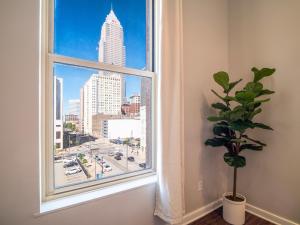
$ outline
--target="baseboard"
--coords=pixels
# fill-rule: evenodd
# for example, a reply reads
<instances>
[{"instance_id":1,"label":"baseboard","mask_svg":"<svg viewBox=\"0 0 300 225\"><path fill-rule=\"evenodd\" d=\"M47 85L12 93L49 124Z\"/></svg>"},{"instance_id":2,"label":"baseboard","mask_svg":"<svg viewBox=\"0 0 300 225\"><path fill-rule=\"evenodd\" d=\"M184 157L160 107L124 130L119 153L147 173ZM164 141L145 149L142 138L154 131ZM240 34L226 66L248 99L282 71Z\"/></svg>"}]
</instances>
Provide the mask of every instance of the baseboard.
<instances>
[{"instance_id":1,"label":"baseboard","mask_svg":"<svg viewBox=\"0 0 300 225\"><path fill-rule=\"evenodd\" d=\"M292 221L274 214L270 212L257 207L247 203L246 206L246 211L256 216L268 221L277 225L300 225L297 223Z\"/></svg>"},{"instance_id":2,"label":"baseboard","mask_svg":"<svg viewBox=\"0 0 300 225\"><path fill-rule=\"evenodd\" d=\"M202 217L203 217L221 206L222 204L222 200L221 198L217 200L206 205L185 215L184 215L183 219L183 223L180 225L188 225L188 224L193 222Z\"/></svg>"},{"instance_id":3,"label":"baseboard","mask_svg":"<svg viewBox=\"0 0 300 225\"><path fill-rule=\"evenodd\" d=\"M300 225L300 224L282 217L281 217L270 212L257 207L247 203L246 206L246 211L254 215L277 225ZM222 198L219 199L191 212L187 214L183 217L183 223L180 225L187 225L197 220L198 219L203 217L213 211L222 206Z\"/></svg>"}]
</instances>

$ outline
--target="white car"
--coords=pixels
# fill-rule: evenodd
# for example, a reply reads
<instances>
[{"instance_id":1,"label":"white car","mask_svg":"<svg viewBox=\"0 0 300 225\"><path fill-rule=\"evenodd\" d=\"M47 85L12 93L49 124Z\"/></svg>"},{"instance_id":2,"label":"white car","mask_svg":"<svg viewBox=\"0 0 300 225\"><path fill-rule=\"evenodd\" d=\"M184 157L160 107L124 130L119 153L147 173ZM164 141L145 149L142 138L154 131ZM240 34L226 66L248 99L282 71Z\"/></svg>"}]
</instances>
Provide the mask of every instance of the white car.
<instances>
[{"instance_id":1,"label":"white car","mask_svg":"<svg viewBox=\"0 0 300 225\"><path fill-rule=\"evenodd\" d=\"M73 158L69 158L63 159L63 161L65 164L69 163L73 161L76 161L76 157L71 157Z\"/></svg>"},{"instance_id":2,"label":"white car","mask_svg":"<svg viewBox=\"0 0 300 225\"><path fill-rule=\"evenodd\" d=\"M81 168L79 167L74 167L65 171L65 175L70 175L75 174L81 172Z\"/></svg>"},{"instance_id":3,"label":"white car","mask_svg":"<svg viewBox=\"0 0 300 225\"><path fill-rule=\"evenodd\" d=\"M107 172L112 171L112 167L111 166L107 164L103 164L103 172Z\"/></svg>"}]
</instances>

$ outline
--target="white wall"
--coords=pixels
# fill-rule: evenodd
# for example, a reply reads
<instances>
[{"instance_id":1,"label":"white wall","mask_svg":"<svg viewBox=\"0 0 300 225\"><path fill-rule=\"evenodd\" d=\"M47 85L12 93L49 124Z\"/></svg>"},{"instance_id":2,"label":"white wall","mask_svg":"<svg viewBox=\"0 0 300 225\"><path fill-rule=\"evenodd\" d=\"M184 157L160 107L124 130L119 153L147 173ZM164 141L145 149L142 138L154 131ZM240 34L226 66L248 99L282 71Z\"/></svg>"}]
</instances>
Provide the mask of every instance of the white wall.
<instances>
[{"instance_id":1,"label":"white wall","mask_svg":"<svg viewBox=\"0 0 300 225\"><path fill-rule=\"evenodd\" d=\"M109 139L128 138L132 137L135 138L141 138L141 125L142 127L141 120L139 119L115 119L111 120L107 120L107 136ZM119 128L122 127L122 129Z\"/></svg>"},{"instance_id":2,"label":"white wall","mask_svg":"<svg viewBox=\"0 0 300 225\"><path fill-rule=\"evenodd\" d=\"M263 152L246 152L247 166L239 171L239 190L247 196L248 202L262 208L300 223L300 156L299 141L300 119L299 115L300 105L299 93L300 75L300 0L231 0L229 7L230 21L230 71L236 76L244 75L245 79L252 77L249 71L252 66L263 67L274 67L278 70L273 77L265 79L266 86L276 91L271 102L266 104L259 120L269 124L274 128L273 132L256 130L254 134L259 139L265 141L268 145Z\"/></svg>"},{"instance_id":3,"label":"white wall","mask_svg":"<svg viewBox=\"0 0 300 225\"><path fill-rule=\"evenodd\" d=\"M112 225L116 224L133 225L148 225L159 224L159 220L153 217L155 193L155 186L151 185L115 195L107 198L95 201L35 218L33 214L38 212L39 208L38 160L38 58L39 0L10 0L0 2L0 25L1 29L0 42L0 94L1 110L0 125L1 154L0 173L1 180L0 189L0 225L7 225L48 225L55 225L69 224L78 225L87 224L91 225L101 224Z\"/></svg>"},{"instance_id":4,"label":"white wall","mask_svg":"<svg viewBox=\"0 0 300 225\"><path fill-rule=\"evenodd\" d=\"M207 122L206 117L211 113L210 104L217 100L209 90L215 86L212 78L212 74L220 70L228 70L228 27L227 0L183 0L183 49L184 71L184 104L185 162L185 185L186 211L190 212L218 199L227 188L227 179L226 174L228 169L223 162L224 149L209 149L203 144L207 138L212 136L211 125ZM202 181L203 185L203 190L198 192L198 181Z\"/></svg>"},{"instance_id":5,"label":"white wall","mask_svg":"<svg viewBox=\"0 0 300 225\"><path fill-rule=\"evenodd\" d=\"M268 80L267 85L277 91L261 119L275 127L275 132L257 132L257 135L268 143L268 147L261 153L247 152L247 167L239 171L239 190L247 196L250 203L299 222L300 197L299 193L300 167L300 153L297 140L300 123L298 113L300 108L298 96L298 84L300 71L298 67L300 47L299 17L300 2L296 0L230 0L228 9L228 0L183 0L183 32L184 80L185 164L186 168L185 177L186 212L190 212L220 197L229 185L227 175L230 171L224 163L222 157L224 149L209 149L202 144L211 134L211 125L205 119L211 113L209 105L217 99L208 91L215 86L210 75L219 70L230 70L234 77L247 74L252 65L277 67L276 77ZM1 110L0 125L1 154L0 173L1 180L0 191L0 224L44 225L51 224L82 224L85 220L90 224L105 224L144 225L161 224L160 220L153 218L155 187L151 185L78 206L35 218L33 214L38 212L39 203L38 192L38 23L39 0L11 0L0 3L0 25L1 29L0 42L0 90ZM197 185L200 179L203 183L203 190L199 192Z\"/></svg>"}]
</instances>

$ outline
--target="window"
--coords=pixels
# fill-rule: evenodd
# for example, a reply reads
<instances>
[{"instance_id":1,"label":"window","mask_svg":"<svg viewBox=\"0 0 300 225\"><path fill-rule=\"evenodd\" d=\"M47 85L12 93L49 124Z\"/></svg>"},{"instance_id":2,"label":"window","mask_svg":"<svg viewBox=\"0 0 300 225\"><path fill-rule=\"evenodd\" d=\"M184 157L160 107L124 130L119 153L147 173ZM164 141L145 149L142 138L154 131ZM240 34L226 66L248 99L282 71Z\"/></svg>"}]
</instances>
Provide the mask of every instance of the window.
<instances>
[{"instance_id":1,"label":"window","mask_svg":"<svg viewBox=\"0 0 300 225\"><path fill-rule=\"evenodd\" d=\"M62 132L58 131L56 133L56 139L60 139L61 137L61 133Z\"/></svg>"},{"instance_id":2,"label":"window","mask_svg":"<svg viewBox=\"0 0 300 225\"><path fill-rule=\"evenodd\" d=\"M153 134L154 110L155 74L153 70L152 5L152 0L102 1L85 1L47 0L44 15L42 46L42 78L42 121L43 175L43 200L53 198L87 189L96 188L102 185L110 185L151 174L155 171Z\"/></svg>"}]
</instances>

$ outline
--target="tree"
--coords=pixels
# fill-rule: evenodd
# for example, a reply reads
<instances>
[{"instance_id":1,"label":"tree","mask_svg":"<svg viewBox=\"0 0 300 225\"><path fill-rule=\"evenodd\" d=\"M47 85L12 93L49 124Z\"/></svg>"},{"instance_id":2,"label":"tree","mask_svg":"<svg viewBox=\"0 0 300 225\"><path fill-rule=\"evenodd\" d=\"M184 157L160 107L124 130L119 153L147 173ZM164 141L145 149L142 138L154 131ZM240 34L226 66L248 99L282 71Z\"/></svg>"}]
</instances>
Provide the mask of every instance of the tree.
<instances>
[{"instance_id":1,"label":"tree","mask_svg":"<svg viewBox=\"0 0 300 225\"><path fill-rule=\"evenodd\" d=\"M221 86L223 90L223 95L218 94L215 90L211 90L222 102L213 103L211 106L218 111L217 116L209 116L207 120L214 122L213 129L214 137L206 140L205 145L216 147L224 146L227 151L224 155L224 161L230 166L234 168L233 193L232 199L236 202L237 168L246 166L246 158L240 154L245 150L260 151L266 146L266 144L250 137L246 133L249 129L260 128L260 129L273 130L270 126L260 123L254 122L255 116L262 112L262 104L269 101L271 98L263 98L263 96L272 94L275 92L264 88L263 85L260 81L265 77L270 76L275 72L275 69L265 68L260 70L254 67L252 71L254 75L253 81L246 84L242 90L236 91L234 95L230 95L235 86L242 81L242 79L232 82L229 81L229 75L223 71L213 74L214 81Z\"/></svg>"},{"instance_id":2,"label":"tree","mask_svg":"<svg viewBox=\"0 0 300 225\"><path fill-rule=\"evenodd\" d=\"M70 129L71 131L75 131L76 129L76 125L72 123L65 123L64 126L64 128Z\"/></svg>"}]
</instances>

